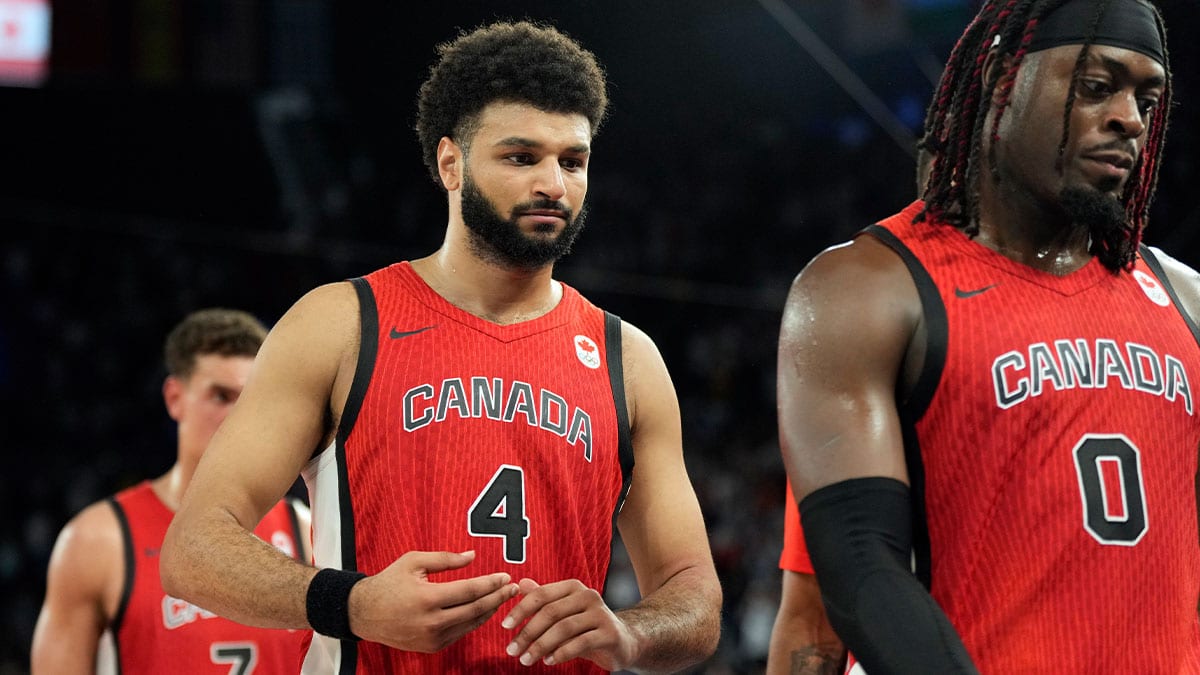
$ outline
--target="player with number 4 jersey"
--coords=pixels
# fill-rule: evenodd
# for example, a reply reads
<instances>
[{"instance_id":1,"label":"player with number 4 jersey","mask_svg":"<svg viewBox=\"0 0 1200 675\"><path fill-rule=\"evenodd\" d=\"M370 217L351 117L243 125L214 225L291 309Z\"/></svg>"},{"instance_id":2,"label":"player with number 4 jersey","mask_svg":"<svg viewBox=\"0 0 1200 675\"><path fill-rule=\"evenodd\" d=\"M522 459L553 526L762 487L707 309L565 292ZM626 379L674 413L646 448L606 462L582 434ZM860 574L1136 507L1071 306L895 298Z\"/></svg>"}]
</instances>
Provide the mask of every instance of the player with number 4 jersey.
<instances>
[{"instance_id":1,"label":"player with number 4 jersey","mask_svg":"<svg viewBox=\"0 0 1200 675\"><path fill-rule=\"evenodd\" d=\"M421 280L408 263L398 263L354 282L360 300L363 336L356 381L341 425L345 441L314 460L305 475L314 496L317 564L334 563L354 541L352 566L373 575L409 550L477 551L475 564L519 578L552 579L575 577L591 588L603 588L615 518L633 469L622 377L619 320L592 305L567 286L556 309L532 321L503 326L487 322L448 303ZM401 672L490 671L507 637L499 621L491 621L436 655L390 652L379 645L359 644L358 661L368 673L399 665ZM392 513L394 517L356 518L355 513ZM446 580L470 576L461 570L444 573ZM577 671L585 665L575 661L565 672Z\"/></svg>"},{"instance_id":2,"label":"player with number 4 jersey","mask_svg":"<svg viewBox=\"0 0 1200 675\"><path fill-rule=\"evenodd\" d=\"M569 251L583 224L591 144L607 103L603 73L591 54L551 27L500 21L445 43L418 100L418 133L431 175L447 196L448 218L444 243L433 254L313 290L290 309L267 340L246 393L214 444L163 547L164 582L183 597L254 625L313 628L315 635L302 663L305 675L399 673L601 672L629 669L677 672L710 656L717 646L721 595L698 502L684 464L678 401L663 359L646 333L588 303L575 289L553 278L554 262ZM256 543L244 525L287 488L302 472L313 500L315 568L289 561ZM622 539L643 597L632 607L610 609L602 595L615 529Z\"/></svg>"}]
</instances>

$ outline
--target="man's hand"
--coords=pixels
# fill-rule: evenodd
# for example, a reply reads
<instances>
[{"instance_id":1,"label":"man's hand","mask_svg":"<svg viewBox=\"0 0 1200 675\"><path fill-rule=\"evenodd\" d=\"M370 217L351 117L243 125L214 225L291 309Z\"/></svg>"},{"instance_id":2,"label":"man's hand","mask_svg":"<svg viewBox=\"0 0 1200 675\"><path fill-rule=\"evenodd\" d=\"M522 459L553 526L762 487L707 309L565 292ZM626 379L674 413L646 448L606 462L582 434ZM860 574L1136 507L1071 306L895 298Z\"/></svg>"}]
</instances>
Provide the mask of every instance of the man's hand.
<instances>
[{"instance_id":1,"label":"man's hand","mask_svg":"<svg viewBox=\"0 0 1200 675\"><path fill-rule=\"evenodd\" d=\"M508 573L496 573L442 583L431 582L427 575L438 572L464 568L475 559L474 550L463 553L411 551L403 555L378 574L364 579L354 586L349 599L350 628L359 637L403 650L430 653L439 651L486 622L504 602L514 597L519 590Z\"/></svg>"},{"instance_id":2,"label":"man's hand","mask_svg":"<svg viewBox=\"0 0 1200 675\"><path fill-rule=\"evenodd\" d=\"M608 608L598 592L573 579L541 585L530 579L521 579L518 591L524 596L501 623L507 630L525 624L506 651L525 665L530 665L540 659L547 665L561 664L580 656L611 672L624 668L636 661L638 646L636 637L627 625Z\"/></svg>"}]
</instances>

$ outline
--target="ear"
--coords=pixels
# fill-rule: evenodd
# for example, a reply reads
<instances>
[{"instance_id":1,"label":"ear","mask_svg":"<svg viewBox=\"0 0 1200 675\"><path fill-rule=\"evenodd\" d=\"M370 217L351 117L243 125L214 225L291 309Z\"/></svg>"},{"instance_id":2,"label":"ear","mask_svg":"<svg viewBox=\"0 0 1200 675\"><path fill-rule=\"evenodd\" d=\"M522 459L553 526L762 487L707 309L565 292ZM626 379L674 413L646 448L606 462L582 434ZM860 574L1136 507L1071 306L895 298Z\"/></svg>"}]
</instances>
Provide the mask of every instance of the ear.
<instances>
[{"instance_id":1,"label":"ear","mask_svg":"<svg viewBox=\"0 0 1200 675\"><path fill-rule=\"evenodd\" d=\"M461 187L465 158L465 154L457 143L448 137L442 137L439 142L437 150L437 164L441 180L447 191L457 190Z\"/></svg>"},{"instance_id":2,"label":"ear","mask_svg":"<svg viewBox=\"0 0 1200 675\"><path fill-rule=\"evenodd\" d=\"M177 377L173 376L168 376L165 380L163 386L163 394L164 400L169 416L177 422L180 421L183 410L183 400L185 392L185 385L183 381Z\"/></svg>"}]
</instances>

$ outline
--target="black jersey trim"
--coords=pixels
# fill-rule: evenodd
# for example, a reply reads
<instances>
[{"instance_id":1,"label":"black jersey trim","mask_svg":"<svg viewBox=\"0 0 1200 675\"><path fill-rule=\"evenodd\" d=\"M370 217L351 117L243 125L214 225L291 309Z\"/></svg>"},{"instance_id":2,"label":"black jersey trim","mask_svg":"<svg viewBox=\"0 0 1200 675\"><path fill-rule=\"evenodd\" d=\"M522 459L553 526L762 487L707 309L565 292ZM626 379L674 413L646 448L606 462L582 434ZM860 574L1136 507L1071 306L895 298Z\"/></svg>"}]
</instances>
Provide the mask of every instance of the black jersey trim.
<instances>
[{"instance_id":1,"label":"black jersey trim","mask_svg":"<svg viewBox=\"0 0 1200 675\"><path fill-rule=\"evenodd\" d=\"M359 348L355 372L338 428L337 437L339 441L344 442L350 434L360 411L374 370L378 347L378 312L373 292L365 278L359 277L350 280L356 292L359 306L360 324L360 335Z\"/></svg>"},{"instance_id":2,"label":"black jersey trim","mask_svg":"<svg viewBox=\"0 0 1200 675\"><path fill-rule=\"evenodd\" d=\"M946 309L939 292L931 276L913 252L891 232L877 223L863 230L882 242L899 255L909 271L918 291L927 330L927 338L922 370L912 391L901 394L898 387L898 400L901 412L909 415L914 422L920 419L926 411L939 384L945 365L948 340L948 322Z\"/></svg>"},{"instance_id":3,"label":"black jersey trim","mask_svg":"<svg viewBox=\"0 0 1200 675\"><path fill-rule=\"evenodd\" d=\"M618 455L622 478L622 486L613 515L613 526L615 531L618 516L631 485L634 457L624 380L622 338L622 319L614 314L605 311L605 347L609 378L615 406L618 430Z\"/></svg>"},{"instance_id":4,"label":"black jersey trim","mask_svg":"<svg viewBox=\"0 0 1200 675\"><path fill-rule=\"evenodd\" d=\"M136 566L136 560L132 534L127 514L113 495L105 499L114 510L120 528L123 544L123 553L125 561L124 577L120 598L115 612L109 626L112 633L117 669L121 673L120 642L118 634L128 607L134 585Z\"/></svg>"},{"instance_id":5,"label":"black jersey trim","mask_svg":"<svg viewBox=\"0 0 1200 675\"><path fill-rule=\"evenodd\" d=\"M1147 245L1143 244L1139 246L1139 252L1143 259L1165 289L1174 304L1177 311L1189 329L1194 339L1200 346L1200 329L1184 309L1184 305L1180 301L1176 291L1160 262Z\"/></svg>"},{"instance_id":6,"label":"black jersey trim","mask_svg":"<svg viewBox=\"0 0 1200 675\"><path fill-rule=\"evenodd\" d=\"M293 540L295 544L294 557L296 560L306 564L311 562L303 558L304 546L301 529L297 512L297 505L298 501L290 497L285 499L286 508L292 533Z\"/></svg>"},{"instance_id":7,"label":"black jersey trim","mask_svg":"<svg viewBox=\"0 0 1200 675\"><path fill-rule=\"evenodd\" d=\"M355 372L339 424L335 440L336 465L338 474L341 538L341 556L342 570L357 571L356 538L345 443L353 428L364 401L375 366L378 347L378 311L373 292L365 278L360 277L349 280L355 289L359 305L360 327L359 349ZM342 640L340 644L341 660L338 675L353 675L357 669L357 642Z\"/></svg>"},{"instance_id":8,"label":"black jersey trim","mask_svg":"<svg viewBox=\"0 0 1200 675\"><path fill-rule=\"evenodd\" d=\"M634 459L627 402L625 393L622 340L622 321L619 316L605 311L605 348L610 384L614 400L618 435L618 456L622 478L622 485L612 515L611 525L612 529L611 541L614 546L618 536L618 518L631 485ZM602 595L606 593L608 578L606 569L602 591Z\"/></svg>"},{"instance_id":9,"label":"black jersey trim","mask_svg":"<svg viewBox=\"0 0 1200 675\"><path fill-rule=\"evenodd\" d=\"M911 392L903 393L899 385L897 389L897 403L911 491L913 515L912 524L912 542L916 575L927 588L931 587L930 542L925 507L925 478L922 454L915 426L927 410L940 382L944 370L948 345L948 321L946 307L930 274L912 251L890 231L877 223L863 230L895 251L905 264L917 288L927 331L925 354L921 372Z\"/></svg>"}]
</instances>

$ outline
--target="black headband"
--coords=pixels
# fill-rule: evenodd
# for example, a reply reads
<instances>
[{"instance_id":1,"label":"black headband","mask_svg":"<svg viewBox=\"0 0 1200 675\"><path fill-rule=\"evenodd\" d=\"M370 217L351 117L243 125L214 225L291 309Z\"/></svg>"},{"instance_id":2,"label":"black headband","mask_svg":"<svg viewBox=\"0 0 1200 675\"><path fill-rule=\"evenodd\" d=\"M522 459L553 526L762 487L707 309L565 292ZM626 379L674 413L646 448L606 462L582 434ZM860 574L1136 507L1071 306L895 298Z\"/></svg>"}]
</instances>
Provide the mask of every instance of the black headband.
<instances>
[{"instance_id":1,"label":"black headband","mask_svg":"<svg viewBox=\"0 0 1200 675\"><path fill-rule=\"evenodd\" d=\"M1139 0L1110 0L1097 26L1091 43L1113 46L1140 52L1166 66L1165 49L1158 29L1154 9ZM1098 3L1103 0L1069 0L1065 4L1039 20L1028 48L1032 52L1070 44L1083 44L1088 42L1088 34L1095 19Z\"/></svg>"}]
</instances>

